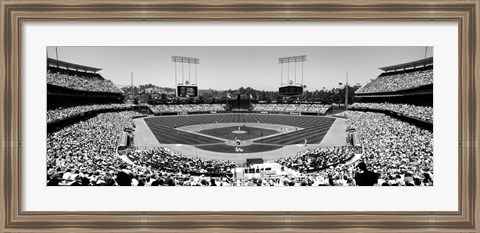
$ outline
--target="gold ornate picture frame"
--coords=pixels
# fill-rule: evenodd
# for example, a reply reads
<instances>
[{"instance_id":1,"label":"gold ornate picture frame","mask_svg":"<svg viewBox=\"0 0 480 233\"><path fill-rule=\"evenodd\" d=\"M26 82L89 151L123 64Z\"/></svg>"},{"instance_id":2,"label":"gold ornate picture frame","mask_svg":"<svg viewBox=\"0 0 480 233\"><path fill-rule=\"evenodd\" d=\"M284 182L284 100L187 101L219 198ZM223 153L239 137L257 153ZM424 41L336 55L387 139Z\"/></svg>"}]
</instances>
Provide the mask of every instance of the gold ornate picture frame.
<instances>
[{"instance_id":1,"label":"gold ornate picture frame","mask_svg":"<svg viewBox=\"0 0 480 233\"><path fill-rule=\"evenodd\" d=\"M480 122L479 114L480 56L480 0L457 0L383 1L373 0L355 1L351 0L341 1L275 1L271 0L253 1L217 1L213 0L199 1L163 1L159 0L145 1L118 0L108 1L79 0L69 1L40 0L36 1L2 0L0 4L0 62L0 203L0 231L5 232L41 231L46 232L83 232L87 231L104 232L149 232L153 231L172 232L222 232L226 231L241 232L346 232L370 231L379 232L393 231L412 232L476 232L480 231L480 187L479 176L480 161L478 157L479 139L478 126ZM213 21L264 22L272 21L283 22L291 21L306 22L438 22L446 21L457 22L459 26L459 136L459 190L458 211L378 212L271 211L241 212L213 212L209 211L183 212L107 212L35 212L22 210L22 139L21 130L22 106L21 59L22 43L21 36L23 23L32 21L43 22L117 22L196 21L209 22Z\"/></svg>"}]
</instances>

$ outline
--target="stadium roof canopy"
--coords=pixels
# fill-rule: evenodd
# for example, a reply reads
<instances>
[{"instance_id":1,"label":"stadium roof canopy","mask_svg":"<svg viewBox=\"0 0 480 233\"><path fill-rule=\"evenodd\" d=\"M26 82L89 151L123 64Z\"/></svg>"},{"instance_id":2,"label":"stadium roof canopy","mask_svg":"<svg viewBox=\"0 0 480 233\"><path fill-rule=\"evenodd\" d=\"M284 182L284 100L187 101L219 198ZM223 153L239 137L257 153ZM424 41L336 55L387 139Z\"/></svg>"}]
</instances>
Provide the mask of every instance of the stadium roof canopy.
<instances>
[{"instance_id":1,"label":"stadium roof canopy","mask_svg":"<svg viewBox=\"0 0 480 233\"><path fill-rule=\"evenodd\" d=\"M92 67L86 66L68 62L63 61L54 59L52 58L47 58L47 65L50 66L60 67L64 67L68 69L79 70L95 72L102 70L103 69Z\"/></svg>"},{"instance_id":2,"label":"stadium roof canopy","mask_svg":"<svg viewBox=\"0 0 480 233\"><path fill-rule=\"evenodd\" d=\"M413 67L425 66L426 65L433 64L433 57L428 57L430 58L427 58L410 62L394 65L378 68L386 72L388 71L395 70L399 70L408 68Z\"/></svg>"}]
</instances>

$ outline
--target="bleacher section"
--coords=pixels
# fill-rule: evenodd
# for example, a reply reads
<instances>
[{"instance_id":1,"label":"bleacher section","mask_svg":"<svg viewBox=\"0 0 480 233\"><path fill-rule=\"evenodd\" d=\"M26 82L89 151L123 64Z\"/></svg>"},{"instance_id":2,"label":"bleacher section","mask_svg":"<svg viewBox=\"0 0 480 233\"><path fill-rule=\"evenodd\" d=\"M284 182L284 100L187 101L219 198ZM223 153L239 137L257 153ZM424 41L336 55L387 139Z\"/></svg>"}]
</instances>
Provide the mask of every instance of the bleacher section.
<instances>
[{"instance_id":1,"label":"bleacher section","mask_svg":"<svg viewBox=\"0 0 480 233\"><path fill-rule=\"evenodd\" d=\"M181 105L175 104L176 105L171 104L173 105L149 105L149 107L154 114L168 114L191 113L216 113L225 112L226 108L225 104L179 104Z\"/></svg>"},{"instance_id":2,"label":"bleacher section","mask_svg":"<svg viewBox=\"0 0 480 233\"><path fill-rule=\"evenodd\" d=\"M54 108L57 106L68 105L66 106L79 105L103 104L118 103L122 103L124 99L124 93L109 80L107 80L98 73L101 69L49 58L47 58L47 95L48 109Z\"/></svg>"},{"instance_id":3,"label":"bleacher section","mask_svg":"<svg viewBox=\"0 0 480 233\"><path fill-rule=\"evenodd\" d=\"M359 89L355 93L356 102L379 103L409 104L419 106L433 106L433 57L424 59L380 68L378 68L385 72Z\"/></svg>"},{"instance_id":4,"label":"bleacher section","mask_svg":"<svg viewBox=\"0 0 480 233\"><path fill-rule=\"evenodd\" d=\"M405 90L412 89L423 86L433 84L433 67L430 66L426 68L411 70L406 71L383 74L358 90L356 93L372 93L393 92Z\"/></svg>"},{"instance_id":5,"label":"bleacher section","mask_svg":"<svg viewBox=\"0 0 480 233\"><path fill-rule=\"evenodd\" d=\"M96 105L87 105L68 107L60 107L48 110L47 111L47 124L50 123L59 121L79 115L82 115L93 111L104 110L125 110L130 109L135 105L131 104L98 104Z\"/></svg>"},{"instance_id":6,"label":"bleacher section","mask_svg":"<svg viewBox=\"0 0 480 233\"><path fill-rule=\"evenodd\" d=\"M47 84L54 85L76 90L94 92L120 93L123 92L118 88L110 81L103 78L100 74L96 74L81 72L66 70L52 67L48 69L47 76Z\"/></svg>"},{"instance_id":7,"label":"bleacher section","mask_svg":"<svg viewBox=\"0 0 480 233\"><path fill-rule=\"evenodd\" d=\"M385 72L355 92L355 98L357 103L349 106L349 110L356 110L363 111L378 112L386 114L414 124L422 128L431 130L433 127L433 57L385 67L379 68Z\"/></svg>"},{"instance_id":8,"label":"bleacher section","mask_svg":"<svg viewBox=\"0 0 480 233\"><path fill-rule=\"evenodd\" d=\"M406 90L413 90L424 86L433 85L433 57L425 58L425 59L379 68L384 71L384 72L375 79L371 81L356 91L356 94L377 93L394 93Z\"/></svg>"},{"instance_id":9,"label":"bleacher section","mask_svg":"<svg viewBox=\"0 0 480 233\"><path fill-rule=\"evenodd\" d=\"M329 109L330 109L331 105L319 104L255 104L253 110L251 111L256 112L281 113L297 113L302 114L306 113L315 114L325 115Z\"/></svg>"},{"instance_id":10,"label":"bleacher section","mask_svg":"<svg viewBox=\"0 0 480 233\"><path fill-rule=\"evenodd\" d=\"M406 104L402 104L380 103L356 103L349 106L349 109L356 109L377 110L388 110L394 112L398 114L402 114L409 117L414 118L432 123L433 123L433 107L429 106L418 106Z\"/></svg>"}]
</instances>

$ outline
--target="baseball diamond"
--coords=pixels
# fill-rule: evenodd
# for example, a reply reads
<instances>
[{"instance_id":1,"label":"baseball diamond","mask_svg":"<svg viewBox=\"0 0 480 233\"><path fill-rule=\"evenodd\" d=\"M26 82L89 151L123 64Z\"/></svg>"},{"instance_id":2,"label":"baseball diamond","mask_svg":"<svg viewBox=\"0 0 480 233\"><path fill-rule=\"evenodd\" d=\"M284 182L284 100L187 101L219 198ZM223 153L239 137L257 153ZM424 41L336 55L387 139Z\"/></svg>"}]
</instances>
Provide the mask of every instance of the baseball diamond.
<instances>
[{"instance_id":1,"label":"baseball diamond","mask_svg":"<svg viewBox=\"0 0 480 233\"><path fill-rule=\"evenodd\" d=\"M267 114L234 113L230 114L208 114L177 116L158 116L135 120L136 128L134 137L136 146L146 148L151 147L166 146L180 152L187 153L196 157L205 158L225 159L242 163L249 157L263 158L267 161L284 157L284 153L296 153L300 151L321 146L342 146L346 144L346 127L344 119L331 117L317 116L281 115ZM246 130L246 134L235 134L234 131L238 131L238 127ZM239 140L239 144L235 143L235 137ZM307 145L304 144L307 139Z\"/></svg>"}]
</instances>

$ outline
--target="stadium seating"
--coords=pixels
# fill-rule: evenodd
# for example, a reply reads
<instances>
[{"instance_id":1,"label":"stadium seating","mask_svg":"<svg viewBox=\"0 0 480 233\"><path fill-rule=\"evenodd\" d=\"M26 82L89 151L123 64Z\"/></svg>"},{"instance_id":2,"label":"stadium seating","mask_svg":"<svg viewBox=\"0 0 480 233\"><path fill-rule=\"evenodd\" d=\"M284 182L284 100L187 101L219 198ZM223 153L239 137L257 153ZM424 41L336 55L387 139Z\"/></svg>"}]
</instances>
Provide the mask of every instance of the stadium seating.
<instances>
[{"instance_id":1,"label":"stadium seating","mask_svg":"<svg viewBox=\"0 0 480 233\"><path fill-rule=\"evenodd\" d=\"M139 166L149 166L161 172L179 173L186 174L215 174L232 175L232 169L236 166L235 163L219 160L204 160L195 158L191 158L184 156L178 152L174 152L167 148L156 148L158 149L140 150L127 153L127 156Z\"/></svg>"},{"instance_id":2,"label":"stadium seating","mask_svg":"<svg viewBox=\"0 0 480 233\"><path fill-rule=\"evenodd\" d=\"M121 93L123 92L118 88L110 81L105 79L99 74L95 73L91 73L69 70L53 67L48 67L47 72L47 84L54 85L76 90L94 92Z\"/></svg>"},{"instance_id":3,"label":"stadium seating","mask_svg":"<svg viewBox=\"0 0 480 233\"><path fill-rule=\"evenodd\" d=\"M363 112L353 111L348 111L344 114L349 118L347 127L356 129L361 139L364 146L364 154L363 159L369 169L374 171L380 175L381 182L384 182L390 185L406 185L402 179L408 175L421 182L415 183L415 185L433 185L433 135L431 131L421 129L415 126L393 118L380 113Z\"/></svg>"},{"instance_id":4,"label":"stadium seating","mask_svg":"<svg viewBox=\"0 0 480 233\"><path fill-rule=\"evenodd\" d=\"M81 122L66 127L56 132L47 135L47 171L49 185L67 184L76 180L77 177L83 177L88 184L95 185L101 177L110 176L110 172L118 172L119 166L125 163L115 155L116 145L118 137L123 130L123 125L129 122L133 116L138 115L138 113L129 111L127 112L105 113Z\"/></svg>"},{"instance_id":5,"label":"stadium seating","mask_svg":"<svg viewBox=\"0 0 480 233\"><path fill-rule=\"evenodd\" d=\"M379 113L348 111L344 115L348 118L347 128L355 129L358 133L364 146L363 162L367 165L368 170L375 172L379 175L377 185L398 186L412 185L417 186L433 186L433 137L431 132ZM321 183L320 185L355 185L355 174L353 165L345 165L341 163L352 156L353 150L348 147L342 148L321 148L305 151L298 155L277 160L280 164L308 175ZM310 172L320 170L317 172Z\"/></svg>"},{"instance_id":6,"label":"stadium seating","mask_svg":"<svg viewBox=\"0 0 480 233\"><path fill-rule=\"evenodd\" d=\"M354 152L351 147L325 148L310 149L296 155L277 160L278 163L290 169L300 171L299 175L256 179L236 179L232 177L236 164L227 161L190 158L179 153L163 147L145 150L135 150L127 152L127 156L135 164L130 164L115 156L115 146L124 125L131 123L131 119L139 113L129 112L104 113L85 121L64 128L47 136L47 185L131 185L135 186L180 185L211 186L215 185L234 186L299 186L336 185L340 186L355 185L355 164L342 164L351 158ZM380 175L378 185L433 185L432 154L432 136L430 132L379 113L369 113L353 111L348 111L344 114L348 118L347 127L356 129L364 145L364 161L369 169Z\"/></svg>"},{"instance_id":7,"label":"stadium seating","mask_svg":"<svg viewBox=\"0 0 480 233\"><path fill-rule=\"evenodd\" d=\"M138 176L148 174L154 169L157 175L164 172L188 174L206 174L225 175L230 174L235 164L227 161L213 160L205 160L189 158L165 148L160 148L149 150L128 152L127 155L136 165L130 165L116 156L115 147L118 141L117 137L122 131L124 125L131 124L131 118L139 114L135 112L126 112L104 113L89 119L64 128L47 136L47 177L48 185L121 185L119 180L113 178L118 178L123 171L134 176L139 180ZM129 185L139 185L134 182Z\"/></svg>"},{"instance_id":8,"label":"stadium seating","mask_svg":"<svg viewBox=\"0 0 480 233\"><path fill-rule=\"evenodd\" d=\"M402 114L409 117L418 119L433 123L433 107L427 106L418 106L407 104L403 104L381 103L356 103L349 106L350 109L361 108L366 109L387 110Z\"/></svg>"},{"instance_id":9,"label":"stadium seating","mask_svg":"<svg viewBox=\"0 0 480 233\"><path fill-rule=\"evenodd\" d=\"M421 86L428 85L433 83L433 68L429 67L431 68L410 71L389 73L381 75L356 91L356 93L369 93L392 92L416 88Z\"/></svg>"},{"instance_id":10,"label":"stadium seating","mask_svg":"<svg viewBox=\"0 0 480 233\"><path fill-rule=\"evenodd\" d=\"M58 121L78 115L97 110L104 110L123 109L128 108L134 106L133 104L95 104L93 105L84 105L68 107L62 106L53 109L47 110L47 123Z\"/></svg>"},{"instance_id":11,"label":"stadium seating","mask_svg":"<svg viewBox=\"0 0 480 233\"><path fill-rule=\"evenodd\" d=\"M202 112L224 112L225 110L225 105L223 104L184 104L182 105L149 105L150 108L154 114L173 113L181 113L185 112L189 113Z\"/></svg>"},{"instance_id":12,"label":"stadium seating","mask_svg":"<svg viewBox=\"0 0 480 233\"><path fill-rule=\"evenodd\" d=\"M306 173L315 171L338 165L340 163L344 162L354 156L354 151L352 147L343 147L319 148L304 151L300 154L295 156L277 160L277 162L282 165L301 172Z\"/></svg>"},{"instance_id":13,"label":"stadium seating","mask_svg":"<svg viewBox=\"0 0 480 233\"><path fill-rule=\"evenodd\" d=\"M330 109L331 105L317 104L255 104L253 110L255 112L260 112L283 113L297 112L301 113L311 113L326 114L326 112Z\"/></svg>"}]
</instances>

